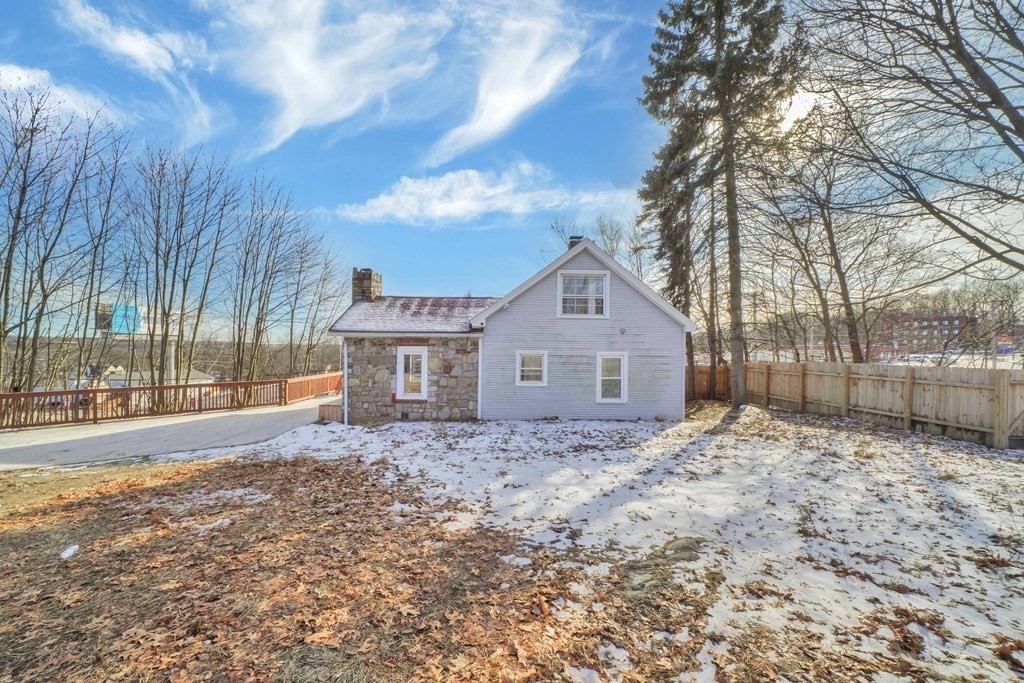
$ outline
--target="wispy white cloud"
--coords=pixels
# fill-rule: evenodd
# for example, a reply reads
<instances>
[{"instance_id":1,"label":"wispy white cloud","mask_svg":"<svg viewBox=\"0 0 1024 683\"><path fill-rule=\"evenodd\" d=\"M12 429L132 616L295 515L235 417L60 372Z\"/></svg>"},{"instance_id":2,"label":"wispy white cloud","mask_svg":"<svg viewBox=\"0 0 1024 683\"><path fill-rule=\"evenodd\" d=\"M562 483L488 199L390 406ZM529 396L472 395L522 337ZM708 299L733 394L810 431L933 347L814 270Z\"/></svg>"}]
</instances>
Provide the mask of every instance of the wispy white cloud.
<instances>
[{"instance_id":1,"label":"wispy white cloud","mask_svg":"<svg viewBox=\"0 0 1024 683\"><path fill-rule=\"evenodd\" d=\"M13 27L0 32L0 46L5 48L15 44L19 37L19 31Z\"/></svg>"},{"instance_id":2,"label":"wispy white cloud","mask_svg":"<svg viewBox=\"0 0 1024 683\"><path fill-rule=\"evenodd\" d=\"M134 67L156 77L172 70L174 66L174 59L172 54L152 36L140 30L126 27L115 26L107 16L82 0L62 0L65 22L81 36L107 52L126 60Z\"/></svg>"},{"instance_id":3,"label":"wispy white cloud","mask_svg":"<svg viewBox=\"0 0 1024 683\"><path fill-rule=\"evenodd\" d=\"M97 0L57 0L60 21L111 59L123 63L163 86L170 95L192 143L210 136L219 120L200 94L193 77L199 69L213 70L252 91L269 96L277 107L259 131L256 153L272 151L302 130L344 123L349 132L389 122L428 118L462 108L449 131L427 150L423 160L428 168L441 165L510 131L522 117L558 92L576 74L586 72L587 64L609 59L613 38L594 38L593 26L608 19L564 6L565 0L218 0L186 0L205 27L188 32L167 30L143 14L144 10L104 12Z\"/></svg>"},{"instance_id":4,"label":"wispy white cloud","mask_svg":"<svg viewBox=\"0 0 1024 683\"><path fill-rule=\"evenodd\" d=\"M470 13L469 22L477 26L483 47L474 110L467 121L451 130L432 147L424 159L429 168L445 163L473 148L498 137L507 131L525 114L552 95L568 78L573 67L579 60L586 36L584 31L568 24L569 16L556 0L540 0L535 2L504 3L500 5L487 4Z\"/></svg>"},{"instance_id":5,"label":"wispy white cloud","mask_svg":"<svg viewBox=\"0 0 1024 683\"><path fill-rule=\"evenodd\" d=\"M105 98L65 84L57 84L48 70L25 67L10 63L0 63L0 92L10 92L19 91L48 93L57 107L65 113L86 119L98 116L112 122L124 121L126 116Z\"/></svg>"},{"instance_id":6,"label":"wispy white cloud","mask_svg":"<svg viewBox=\"0 0 1024 683\"><path fill-rule=\"evenodd\" d=\"M636 196L634 190L612 189L571 189L557 184L549 171L540 166L523 161L499 173L469 169L456 170L440 175L415 178L403 177L387 191L360 204L345 204L338 208L339 216L357 222L391 222L438 227L443 223L463 223L492 214L519 216L545 211L576 212L587 215L605 212L628 215L636 209Z\"/></svg>"},{"instance_id":7,"label":"wispy white cloud","mask_svg":"<svg viewBox=\"0 0 1024 683\"><path fill-rule=\"evenodd\" d=\"M280 107L266 133L260 152L272 150L303 129L344 121L374 105L385 107L394 90L424 78L434 70L440 58L433 49L451 27L450 17L438 9L352 10L350 5L333 6L325 0L202 0L201 6L216 13L222 54L233 77L247 86L274 98Z\"/></svg>"},{"instance_id":8,"label":"wispy white cloud","mask_svg":"<svg viewBox=\"0 0 1024 683\"><path fill-rule=\"evenodd\" d=\"M57 14L60 20L85 41L101 50L113 59L120 60L164 87L171 96L178 111L183 112L186 144L199 143L209 137L213 128L212 112L204 102L187 74L188 70L208 64L209 60L205 40L196 34L156 30L150 31L116 22L84 0L61 0L61 11Z\"/></svg>"}]
</instances>

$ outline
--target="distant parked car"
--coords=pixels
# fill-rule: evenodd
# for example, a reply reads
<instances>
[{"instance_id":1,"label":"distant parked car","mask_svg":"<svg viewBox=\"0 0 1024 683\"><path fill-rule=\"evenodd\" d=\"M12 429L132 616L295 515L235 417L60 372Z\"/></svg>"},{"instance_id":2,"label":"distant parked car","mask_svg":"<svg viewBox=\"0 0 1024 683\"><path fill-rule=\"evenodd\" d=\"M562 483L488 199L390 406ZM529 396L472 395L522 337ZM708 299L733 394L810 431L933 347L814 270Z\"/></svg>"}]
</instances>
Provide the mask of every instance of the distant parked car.
<instances>
[{"instance_id":1,"label":"distant parked car","mask_svg":"<svg viewBox=\"0 0 1024 683\"><path fill-rule=\"evenodd\" d=\"M94 402L101 405L106 401L108 395L104 392L93 394L71 393L52 394L44 398L46 406L52 410L70 407L76 405L81 408L86 408ZM73 392L80 390L97 388L101 389L107 387L99 386L93 386L94 382L90 379L79 382L70 381L66 387L57 386L50 390L38 386L35 391L44 392Z\"/></svg>"}]
</instances>

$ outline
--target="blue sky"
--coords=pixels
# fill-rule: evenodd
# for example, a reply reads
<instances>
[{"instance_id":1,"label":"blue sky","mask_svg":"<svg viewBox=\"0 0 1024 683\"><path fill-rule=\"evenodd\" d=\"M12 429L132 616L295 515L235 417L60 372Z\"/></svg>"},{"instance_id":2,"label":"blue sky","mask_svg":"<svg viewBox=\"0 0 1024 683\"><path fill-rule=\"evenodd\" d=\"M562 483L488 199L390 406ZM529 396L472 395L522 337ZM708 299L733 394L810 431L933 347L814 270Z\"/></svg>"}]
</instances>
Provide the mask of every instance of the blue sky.
<instances>
[{"instance_id":1,"label":"blue sky","mask_svg":"<svg viewBox=\"0 0 1024 683\"><path fill-rule=\"evenodd\" d=\"M635 189L663 135L637 103L659 1L567 2L556 0L442 0L392 3L387 0L42 0L5 4L5 27L0 27L0 88L46 85L56 90L70 110L83 111L99 105L133 131L135 144L200 146L229 156L246 171L264 171L292 192L337 249L342 266L371 267L383 273L385 294L504 294L543 265L553 244L548 224L557 215L588 225L601 213L628 220L637 209Z\"/></svg>"}]
</instances>

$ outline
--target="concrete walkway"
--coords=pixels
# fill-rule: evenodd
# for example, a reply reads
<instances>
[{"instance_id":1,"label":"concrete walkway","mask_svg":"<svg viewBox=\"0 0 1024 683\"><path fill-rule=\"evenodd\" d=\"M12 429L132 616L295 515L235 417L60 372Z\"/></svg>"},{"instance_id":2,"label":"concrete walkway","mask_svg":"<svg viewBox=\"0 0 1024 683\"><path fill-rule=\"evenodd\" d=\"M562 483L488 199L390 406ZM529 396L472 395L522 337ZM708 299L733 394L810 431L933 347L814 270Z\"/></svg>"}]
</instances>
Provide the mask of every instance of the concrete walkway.
<instances>
[{"instance_id":1,"label":"concrete walkway","mask_svg":"<svg viewBox=\"0 0 1024 683\"><path fill-rule=\"evenodd\" d=\"M0 471L27 468L95 462L213 448L244 445L264 441L318 420L318 404L338 399L333 395L284 406L180 416L108 422L102 423L0 432Z\"/></svg>"}]
</instances>

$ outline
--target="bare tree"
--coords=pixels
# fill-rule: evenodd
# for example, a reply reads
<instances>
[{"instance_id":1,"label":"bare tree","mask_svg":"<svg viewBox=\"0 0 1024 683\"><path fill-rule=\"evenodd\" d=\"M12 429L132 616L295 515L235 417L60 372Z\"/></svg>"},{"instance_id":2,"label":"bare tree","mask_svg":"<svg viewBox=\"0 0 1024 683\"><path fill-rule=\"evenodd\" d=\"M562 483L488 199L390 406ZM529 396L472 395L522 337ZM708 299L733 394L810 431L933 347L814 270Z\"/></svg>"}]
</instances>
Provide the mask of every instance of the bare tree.
<instances>
[{"instance_id":1,"label":"bare tree","mask_svg":"<svg viewBox=\"0 0 1024 683\"><path fill-rule=\"evenodd\" d=\"M141 370L151 383L188 382L198 358L213 371L251 380L267 374L282 347L288 374L322 367L327 326L348 286L337 272L337 258L283 190L261 178L252 179L245 194L232 165L203 152L160 149L130 153L124 132L100 115L74 116L44 89L23 88L0 93L0 202L4 213L0 242L0 390L21 390L100 378L106 363L126 365L129 376ZM109 330L99 321L118 307L132 306L140 313L141 329ZM231 356L230 368L223 368L218 358Z\"/></svg>"},{"instance_id":2,"label":"bare tree","mask_svg":"<svg viewBox=\"0 0 1024 683\"><path fill-rule=\"evenodd\" d=\"M58 102L47 91L15 90L0 94L0 202L4 204L5 228L0 237L0 354L0 386L33 388L41 383L51 387L60 373L53 368L55 359L62 367L74 348L64 340L74 318L89 309L91 299L107 284L95 277L94 268L100 268L117 219L109 212L95 212L96 205L116 203L120 161L123 150L123 134L97 114L89 117L65 116ZM49 343L54 334L62 338L55 348ZM7 340L13 337L13 349L8 348Z\"/></svg>"},{"instance_id":3,"label":"bare tree","mask_svg":"<svg viewBox=\"0 0 1024 683\"><path fill-rule=\"evenodd\" d=\"M228 311L233 347L232 375L235 380L250 380L259 376L260 356L271 329L286 310L286 280L302 263L302 254L305 249L300 240L300 217L295 211L290 197L264 179L254 178L250 183L247 197L241 211L243 217L237 238L230 251L230 277L231 305Z\"/></svg>"},{"instance_id":4,"label":"bare tree","mask_svg":"<svg viewBox=\"0 0 1024 683\"><path fill-rule=\"evenodd\" d=\"M329 338L325 318L340 309L341 303L348 294L348 280L339 273L337 256L327 249L321 236L309 233L303 239L299 249L297 265L292 275L291 296L286 304L288 311L287 372L292 375L305 375L311 373L316 352Z\"/></svg>"},{"instance_id":5,"label":"bare tree","mask_svg":"<svg viewBox=\"0 0 1024 683\"><path fill-rule=\"evenodd\" d=\"M929 246L912 245L906 238L914 229L914 220L892 206L890 187L879 182L872 170L847 155L845 150L857 141L843 118L817 108L779 139L775 147L757 157L745 176L746 212L756 219L749 246L761 256L755 261L794 270L787 283L776 284L775 278L766 278L766 286L809 291L823 332L824 355L827 360L844 359L848 350L852 362L863 362L869 357L865 349L872 311L883 305L897 290L905 296L924 281L932 253Z\"/></svg>"},{"instance_id":6,"label":"bare tree","mask_svg":"<svg viewBox=\"0 0 1024 683\"><path fill-rule=\"evenodd\" d=\"M191 366L210 297L216 286L222 250L232 237L238 221L239 188L226 163L204 155L168 150L153 150L136 161L134 184L129 193L130 242L128 256L140 265L134 279L134 299L145 312L145 338L150 382L156 384L189 379Z\"/></svg>"},{"instance_id":7,"label":"bare tree","mask_svg":"<svg viewBox=\"0 0 1024 683\"><path fill-rule=\"evenodd\" d=\"M812 19L814 41L821 57L809 86L822 94L846 119L857 140L845 150L851 157L863 162L889 184L908 212L914 210L921 224L951 237L969 250L952 250L950 258L959 256L969 263L977 254L1017 271L1024 270L1024 227L1019 219L1024 203L1024 57L1024 13L1014 0L843 0L822 2L804 2L805 15Z\"/></svg>"},{"instance_id":8,"label":"bare tree","mask_svg":"<svg viewBox=\"0 0 1024 683\"><path fill-rule=\"evenodd\" d=\"M575 219L556 217L549 226L558 245L553 249L544 249L543 253L548 257L560 255L572 236L589 237L599 247L640 279L647 281L654 274L651 266L653 246L649 244L641 220L637 218L627 221L604 214L598 214L592 227L578 225Z\"/></svg>"}]
</instances>

